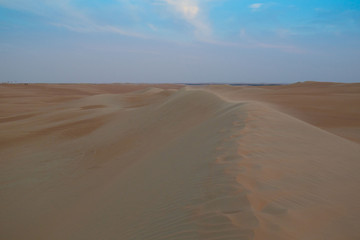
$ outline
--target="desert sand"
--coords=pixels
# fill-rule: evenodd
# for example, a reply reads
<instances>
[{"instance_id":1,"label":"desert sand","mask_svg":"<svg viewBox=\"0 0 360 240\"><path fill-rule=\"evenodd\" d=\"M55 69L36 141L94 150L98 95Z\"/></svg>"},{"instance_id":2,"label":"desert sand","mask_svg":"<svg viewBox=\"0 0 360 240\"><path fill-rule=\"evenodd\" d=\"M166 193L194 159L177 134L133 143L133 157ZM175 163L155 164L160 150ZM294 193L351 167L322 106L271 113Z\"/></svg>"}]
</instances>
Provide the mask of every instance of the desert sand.
<instances>
[{"instance_id":1,"label":"desert sand","mask_svg":"<svg viewBox=\"0 0 360 240\"><path fill-rule=\"evenodd\" d=\"M25 239L79 240L84 239L159 240L172 239L191 240L195 239L218 240L279 240L360 239L360 84L318 83L308 82L281 86L210 86L102 84L1 84L0 90L0 239L12 240Z\"/></svg>"}]
</instances>

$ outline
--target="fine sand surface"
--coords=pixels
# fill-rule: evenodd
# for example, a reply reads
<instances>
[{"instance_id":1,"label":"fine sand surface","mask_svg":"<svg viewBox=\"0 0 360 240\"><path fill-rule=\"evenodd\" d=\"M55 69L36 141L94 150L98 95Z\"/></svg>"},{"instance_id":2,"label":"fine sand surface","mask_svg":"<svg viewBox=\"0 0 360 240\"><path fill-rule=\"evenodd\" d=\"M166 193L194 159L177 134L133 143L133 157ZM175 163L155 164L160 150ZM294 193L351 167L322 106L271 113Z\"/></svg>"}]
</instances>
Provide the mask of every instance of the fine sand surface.
<instances>
[{"instance_id":1,"label":"fine sand surface","mask_svg":"<svg viewBox=\"0 0 360 240\"><path fill-rule=\"evenodd\" d=\"M302 82L290 85L272 86L232 86L222 85L202 86L199 88L209 90L227 99L239 101L244 100L248 101L250 100L264 102L272 105L271 107L286 113L332 133L356 142L360 143L360 83L345 84L341 83L311 82Z\"/></svg>"},{"instance_id":2,"label":"fine sand surface","mask_svg":"<svg viewBox=\"0 0 360 240\"><path fill-rule=\"evenodd\" d=\"M285 86L250 87L218 86L187 87L179 85L132 85L112 84L106 85L74 84L48 85L44 84L16 85L0 84L0 239L73 240L111 239L132 240L191 240L195 239L214 240L279 240L360 239L360 160L359 129L360 125L359 84L303 83Z\"/></svg>"}]
</instances>

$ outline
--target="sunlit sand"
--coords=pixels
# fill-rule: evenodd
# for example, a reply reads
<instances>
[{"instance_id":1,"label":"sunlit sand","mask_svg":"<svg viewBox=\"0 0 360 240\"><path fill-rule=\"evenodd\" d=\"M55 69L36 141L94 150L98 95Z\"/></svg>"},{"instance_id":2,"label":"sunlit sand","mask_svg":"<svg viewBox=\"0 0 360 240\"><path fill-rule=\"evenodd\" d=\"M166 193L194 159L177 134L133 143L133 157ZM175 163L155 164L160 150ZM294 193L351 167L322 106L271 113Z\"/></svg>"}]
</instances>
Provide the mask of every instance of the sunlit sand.
<instances>
[{"instance_id":1,"label":"sunlit sand","mask_svg":"<svg viewBox=\"0 0 360 240\"><path fill-rule=\"evenodd\" d=\"M207 86L111 84L107 85L77 84L30 84L0 84L0 188L0 239L77 239L119 239L123 240L198 239L214 240L247 239L265 240L314 239L360 239L360 206L360 84L317 83L309 82L279 86L233 86L225 85Z\"/></svg>"}]
</instances>

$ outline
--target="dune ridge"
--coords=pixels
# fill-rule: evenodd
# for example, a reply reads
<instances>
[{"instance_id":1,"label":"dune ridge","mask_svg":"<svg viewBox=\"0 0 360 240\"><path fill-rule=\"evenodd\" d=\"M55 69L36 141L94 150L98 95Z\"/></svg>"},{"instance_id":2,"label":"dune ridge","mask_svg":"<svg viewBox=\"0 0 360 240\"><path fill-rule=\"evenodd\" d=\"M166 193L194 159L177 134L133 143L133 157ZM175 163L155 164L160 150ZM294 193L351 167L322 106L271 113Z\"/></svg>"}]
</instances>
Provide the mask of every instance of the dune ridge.
<instances>
[{"instance_id":1,"label":"dune ridge","mask_svg":"<svg viewBox=\"0 0 360 240\"><path fill-rule=\"evenodd\" d=\"M243 159L239 164L247 169L244 174L239 174L237 180L246 186L251 192L248 197L259 223L259 227L255 231L255 239L357 239L360 233L356 226L359 221L359 208L357 204L360 200L358 192L360 179L358 175L360 150L359 145L355 143L332 134L299 120L258 103L248 103L248 124L242 139L239 143L239 153Z\"/></svg>"},{"instance_id":2,"label":"dune ridge","mask_svg":"<svg viewBox=\"0 0 360 240\"><path fill-rule=\"evenodd\" d=\"M351 83L309 82L302 82L293 84L274 86L239 86L217 85L191 86L192 88L206 90L232 101L256 101L266 104L270 107L304 121L341 137L360 143L360 113L359 109L360 101L360 83Z\"/></svg>"},{"instance_id":3,"label":"dune ridge","mask_svg":"<svg viewBox=\"0 0 360 240\"><path fill-rule=\"evenodd\" d=\"M32 97L27 97L29 109L24 113L24 107L8 94L1 104L14 108L10 110L2 109L4 116L0 122L1 195L0 202L0 239L7 239L179 239L224 239L356 239L360 237L360 232L357 227L360 222L359 168L360 145L333 134L277 110L266 104L249 100L235 101L226 101L223 96L199 89L172 87L168 86L143 86L110 94L105 91L106 87L78 86L76 95L73 90L66 96L66 86L60 86L64 99L41 105L38 101L54 98L36 87L37 97L31 102ZM21 92L13 91L14 96L21 96L25 91L19 87ZM59 86L48 86L54 94Z\"/></svg>"}]
</instances>

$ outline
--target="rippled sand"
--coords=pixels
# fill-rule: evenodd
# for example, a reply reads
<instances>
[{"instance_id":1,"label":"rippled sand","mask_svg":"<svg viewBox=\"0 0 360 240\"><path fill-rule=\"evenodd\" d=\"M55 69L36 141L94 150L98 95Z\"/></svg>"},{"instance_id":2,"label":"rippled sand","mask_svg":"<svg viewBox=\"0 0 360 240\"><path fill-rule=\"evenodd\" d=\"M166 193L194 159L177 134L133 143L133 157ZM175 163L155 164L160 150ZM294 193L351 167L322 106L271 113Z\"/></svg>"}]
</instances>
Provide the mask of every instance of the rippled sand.
<instances>
[{"instance_id":1,"label":"rippled sand","mask_svg":"<svg viewBox=\"0 0 360 240\"><path fill-rule=\"evenodd\" d=\"M215 240L268 239L360 239L360 179L359 110L360 93L358 84L334 84L304 83L286 86L256 87L214 86L187 87L179 85L93 85L89 84L63 85L32 84L28 85L0 85L0 239L122 239L126 240L197 239Z\"/></svg>"}]
</instances>

